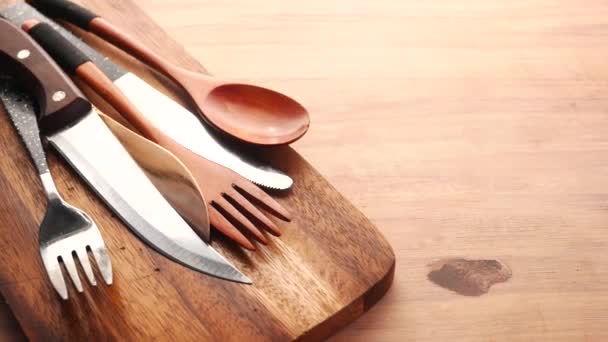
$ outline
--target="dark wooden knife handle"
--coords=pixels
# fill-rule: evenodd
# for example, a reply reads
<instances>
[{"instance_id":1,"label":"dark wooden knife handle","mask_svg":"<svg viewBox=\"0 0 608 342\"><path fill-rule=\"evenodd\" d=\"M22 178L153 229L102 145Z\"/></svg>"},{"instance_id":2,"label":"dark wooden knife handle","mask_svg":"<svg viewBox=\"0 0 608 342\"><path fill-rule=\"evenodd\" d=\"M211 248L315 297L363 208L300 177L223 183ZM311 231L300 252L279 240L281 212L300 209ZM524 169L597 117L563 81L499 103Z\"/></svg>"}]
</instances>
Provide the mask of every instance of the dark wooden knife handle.
<instances>
[{"instance_id":1,"label":"dark wooden knife handle","mask_svg":"<svg viewBox=\"0 0 608 342\"><path fill-rule=\"evenodd\" d=\"M62 129L75 123L91 110L91 105L85 97L47 53L31 38L22 30L9 22L0 18L0 69L2 73L7 73L16 77L25 89L32 89L36 98L38 106L38 117L41 130L46 134Z\"/></svg>"}]
</instances>

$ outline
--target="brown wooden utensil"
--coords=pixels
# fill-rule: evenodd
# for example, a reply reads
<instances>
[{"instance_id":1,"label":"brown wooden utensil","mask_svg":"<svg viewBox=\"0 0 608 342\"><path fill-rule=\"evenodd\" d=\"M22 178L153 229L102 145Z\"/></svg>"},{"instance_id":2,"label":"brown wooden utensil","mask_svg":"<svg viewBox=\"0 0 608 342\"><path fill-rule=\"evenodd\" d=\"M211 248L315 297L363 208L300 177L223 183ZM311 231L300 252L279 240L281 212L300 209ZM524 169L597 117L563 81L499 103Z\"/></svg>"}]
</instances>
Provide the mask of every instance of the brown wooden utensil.
<instances>
[{"instance_id":1,"label":"brown wooden utensil","mask_svg":"<svg viewBox=\"0 0 608 342\"><path fill-rule=\"evenodd\" d=\"M251 203L250 198L259 203L273 214L284 220L289 220L289 212L262 190L232 171L197 155L176 142L151 123L106 76L82 53L49 25L35 20L28 20L22 26L67 72L77 77L98 93L137 129L142 135L170 151L190 170L208 203L210 223L221 232L247 249L255 250L255 246L234 226L230 220L235 221L249 231L255 239L264 244L268 242L266 238L243 212L256 220L273 235L280 235L280 230L271 220Z\"/></svg>"},{"instance_id":2,"label":"brown wooden utensil","mask_svg":"<svg viewBox=\"0 0 608 342\"><path fill-rule=\"evenodd\" d=\"M210 225L207 204L198 184L186 166L169 151L149 140L137 134L105 114L97 111L104 122L146 174L151 181L171 205L199 234L205 241L210 242Z\"/></svg>"},{"instance_id":3,"label":"brown wooden utensil","mask_svg":"<svg viewBox=\"0 0 608 342\"><path fill-rule=\"evenodd\" d=\"M31 0L31 4L42 12L50 16L67 21L95 34L123 50L164 75L181 87L197 107L202 117L215 128L233 137L245 142L261 145L278 145L290 143L300 138L307 132L310 122L309 114L304 107L293 99L275 91L253 85L231 82L200 73L187 70L171 63L119 29L104 19L78 5L65 0Z\"/></svg>"}]
</instances>

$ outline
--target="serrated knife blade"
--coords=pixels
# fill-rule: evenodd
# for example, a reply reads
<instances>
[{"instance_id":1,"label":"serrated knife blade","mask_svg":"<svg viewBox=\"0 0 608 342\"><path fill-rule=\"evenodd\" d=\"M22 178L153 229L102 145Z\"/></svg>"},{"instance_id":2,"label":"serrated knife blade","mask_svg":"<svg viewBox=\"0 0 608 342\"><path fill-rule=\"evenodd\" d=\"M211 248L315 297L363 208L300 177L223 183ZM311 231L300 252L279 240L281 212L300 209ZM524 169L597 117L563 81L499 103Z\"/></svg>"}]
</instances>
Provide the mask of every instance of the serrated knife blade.
<instances>
[{"instance_id":1,"label":"serrated knife blade","mask_svg":"<svg viewBox=\"0 0 608 342\"><path fill-rule=\"evenodd\" d=\"M282 190L290 188L293 183L291 178L277 170L236 153L218 142L218 138L209 132L209 128L200 122L197 117L180 105L132 73L126 73L113 82L147 118L158 127L162 128L164 133L193 152L207 159L230 169L256 184L268 188Z\"/></svg>"},{"instance_id":2,"label":"serrated knife blade","mask_svg":"<svg viewBox=\"0 0 608 342\"><path fill-rule=\"evenodd\" d=\"M238 152L235 148L224 143L196 116L182 106L135 75L124 70L68 31L48 18L26 3L18 3L0 10L0 14L18 26L26 20L31 19L47 22L92 60L138 108L154 125L162 129L169 137L200 156L230 169L256 184L271 189L283 190L288 189L293 185L293 181L289 176L282 172L250 157Z\"/></svg>"}]
</instances>

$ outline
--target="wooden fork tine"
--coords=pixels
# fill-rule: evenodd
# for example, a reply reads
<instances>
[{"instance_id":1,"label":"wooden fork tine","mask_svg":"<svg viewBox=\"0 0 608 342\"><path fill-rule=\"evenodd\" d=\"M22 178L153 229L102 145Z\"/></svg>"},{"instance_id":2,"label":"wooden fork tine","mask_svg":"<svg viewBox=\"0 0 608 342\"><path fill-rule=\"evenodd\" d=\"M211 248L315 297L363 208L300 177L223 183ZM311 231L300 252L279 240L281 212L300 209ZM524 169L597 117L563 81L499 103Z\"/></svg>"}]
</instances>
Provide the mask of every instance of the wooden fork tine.
<instances>
[{"instance_id":1,"label":"wooden fork tine","mask_svg":"<svg viewBox=\"0 0 608 342\"><path fill-rule=\"evenodd\" d=\"M208 212L211 225L221 232L225 235L232 240L236 242L241 246L247 249L252 251L256 250L256 247L235 227L214 207L210 205L208 208Z\"/></svg>"},{"instance_id":2,"label":"wooden fork tine","mask_svg":"<svg viewBox=\"0 0 608 342\"><path fill-rule=\"evenodd\" d=\"M247 218L225 198L221 196L221 198L214 200L214 203L221 207L224 210L234 219L244 226L247 230L251 232L257 240L265 245L269 242L267 239L253 223Z\"/></svg>"},{"instance_id":3,"label":"wooden fork tine","mask_svg":"<svg viewBox=\"0 0 608 342\"><path fill-rule=\"evenodd\" d=\"M275 223L272 221L239 192L236 189L232 188L225 195L234 201L246 211L260 221L270 233L276 236L280 236L281 232Z\"/></svg>"},{"instance_id":4,"label":"wooden fork tine","mask_svg":"<svg viewBox=\"0 0 608 342\"><path fill-rule=\"evenodd\" d=\"M249 181L239 179L234 181L233 185L235 189L239 190L245 194L251 196L275 216L285 221L291 221L291 216L287 209L286 209L261 189Z\"/></svg>"}]
</instances>

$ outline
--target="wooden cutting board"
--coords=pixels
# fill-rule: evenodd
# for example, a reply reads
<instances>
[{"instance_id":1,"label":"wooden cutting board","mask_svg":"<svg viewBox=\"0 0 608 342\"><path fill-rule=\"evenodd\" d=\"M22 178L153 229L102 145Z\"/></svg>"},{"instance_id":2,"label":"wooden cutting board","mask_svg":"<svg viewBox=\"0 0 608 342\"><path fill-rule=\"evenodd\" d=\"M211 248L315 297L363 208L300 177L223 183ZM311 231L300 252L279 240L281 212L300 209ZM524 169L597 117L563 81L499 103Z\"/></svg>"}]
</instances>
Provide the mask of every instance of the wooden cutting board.
<instances>
[{"instance_id":1,"label":"wooden cutting board","mask_svg":"<svg viewBox=\"0 0 608 342\"><path fill-rule=\"evenodd\" d=\"M49 154L50 165L59 189L66 199L91 214L102 231L111 254L114 268L113 286L86 287L83 294L72 293L70 301L61 301L49 284L38 254L37 230L45 208L45 199L34 169L5 113L0 109L0 247L1 252L0 290L27 337L34 340L51 339L86 340L90 338L130 340L140 339L213 340L317 340L328 336L355 319L377 302L392 284L395 259L390 246L372 224L291 148L283 147L256 152L271 164L285 171L294 178L295 186L290 192L272 194L296 215L292 223L277 222L285 233L279 238L270 237L271 243L255 252L245 251L218 236L212 245L255 281L253 286L235 284L196 273L164 258L139 241L93 194L54 152ZM153 49L186 67L203 70L187 53L130 1L115 0L103 1L86 0L81 3L133 34ZM160 85L149 72L131 59L97 39L86 38L91 44L154 84ZM12 1L0 1L3 6Z\"/></svg>"}]
</instances>

